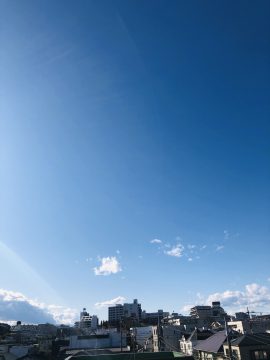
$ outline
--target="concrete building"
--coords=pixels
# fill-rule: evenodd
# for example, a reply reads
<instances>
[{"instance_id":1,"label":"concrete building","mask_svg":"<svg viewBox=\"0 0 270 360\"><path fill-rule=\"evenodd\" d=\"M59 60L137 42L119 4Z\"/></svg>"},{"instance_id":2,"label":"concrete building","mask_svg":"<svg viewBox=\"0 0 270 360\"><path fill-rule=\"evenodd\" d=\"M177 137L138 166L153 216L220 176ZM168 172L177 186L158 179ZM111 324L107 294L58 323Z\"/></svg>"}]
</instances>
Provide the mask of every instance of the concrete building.
<instances>
[{"instance_id":1,"label":"concrete building","mask_svg":"<svg viewBox=\"0 0 270 360\"><path fill-rule=\"evenodd\" d=\"M217 302L212 302L212 306L201 305L193 307L190 311L190 315L192 318L203 319L210 319L213 321L225 320L224 319L227 315L223 308L220 305L220 301L215 301Z\"/></svg>"},{"instance_id":2,"label":"concrete building","mask_svg":"<svg viewBox=\"0 0 270 360\"><path fill-rule=\"evenodd\" d=\"M211 306L205 306L203 305L199 306L200 305L193 307L190 311L190 315L193 319L194 318L206 319L212 316L212 310Z\"/></svg>"},{"instance_id":3,"label":"concrete building","mask_svg":"<svg viewBox=\"0 0 270 360\"><path fill-rule=\"evenodd\" d=\"M142 312L141 319L143 323L151 325L156 325L161 322L162 319L169 316L169 312L165 312L162 310L157 310L159 311L155 312L148 313L145 311Z\"/></svg>"},{"instance_id":4,"label":"concrete building","mask_svg":"<svg viewBox=\"0 0 270 360\"><path fill-rule=\"evenodd\" d=\"M161 328L161 347L162 351L180 351L179 341L182 336L182 330L181 326L171 325L163 325Z\"/></svg>"},{"instance_id":5,"label":"concrete building","mask_svg":"<svg viewBox=\"0 0 270 360\"><path fill-rule=\"evenodd\" d=\"M98 317L95 315L89 315L89 314L86 310L86 308L84 308L82 312L80 314L80 321L78 325L82 329L88 328L93 330L97 329L98 325Z\"/></svg>"},{"instance_id":6,"label":"concrete building","mask_svg":"<svg viewBox=\"0 0 270 360\"><path fill-rule=\"evenodd\" d=\"M139 304L137 299L134 299L133 303L124 303L123 305L119 304L116 305L108 308L108 320L110 324L114 324L119 323L121 319L126 318L132 318L140 322L142 314L141 305L142 304Z\"/></svg>"},{"instance_id":7,"label":"concrete building","mask_svg":"<svg viewBox=\"0 0 270 360\"><path fill-rule=\"evenodd\" d=\"M250 317L249 317L248 313L242 312L239 312L235 313L235 320L249 320Z\"/></svg>"},{"instance_id":8,"label":"concrete building","mask_svg":"<svg viewBox=\"0 0 270 360\"><path fill-rule=\"evenodd\" d=\"M134 299L133 303L125 303L123 306L123 316L126 317L132 317L138 320L141 320L141 316L142 312L141 308L141 304L139 304L137 299Z\"/></svg>"},{"instance_id":9,"label":"concrete building","mask_svg":"<svg viewBox=\"0 0 270 360\"><path fill-rule=\"evenodd\" d=\"M140 327L136 327L132 328L131 332L131 336L133 336L134 340L137 345L137 350L142 351L152 351L153 346L152 341L152 326L144 326Z\"/></svg>"},{"instance_id":10,"label":"concrete building","mask_svg":"<svg viewBox=\"0 0 270 360\"><path fill-rule=\"evenodd\" d=\"M70 343L69 348L74 349L96 349L115 348L126 347L126 332L119 332L113 331L115 332L109 332L101 334L87 335L79 335L70 336Z\"/></svg>"},{"instance_id":11,"label":"concrete building","mask_svg":"<svg viewBox=\"0 0 270 360\"><path fill-rule=\"evenodd\" d=\"M114 324L120 321L123 316L123 305L119 304L116 305L108 308L108 320L110 324Z\"/></svg>"}]
</instances>

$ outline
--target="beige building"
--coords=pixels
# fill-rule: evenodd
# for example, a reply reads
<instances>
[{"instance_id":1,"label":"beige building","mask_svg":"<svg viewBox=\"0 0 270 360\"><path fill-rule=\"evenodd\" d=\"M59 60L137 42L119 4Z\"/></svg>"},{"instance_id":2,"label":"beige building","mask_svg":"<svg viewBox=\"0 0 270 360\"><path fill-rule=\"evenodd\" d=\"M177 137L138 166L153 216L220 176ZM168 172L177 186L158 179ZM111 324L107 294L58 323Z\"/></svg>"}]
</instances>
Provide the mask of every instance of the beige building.
<instances>
[{"instance_id":1,"label":"beige building","mask_svg":"<svg viewBox=\"0 0 270 360\"><path fill-rule=\"evenodd\" d=\"M242 334L250 333L251 334L258 333L262 333L270 330L270 320L268 319L260 319L255 318L255 319L236 321L232 321L228 322L228 326L232 329Z\"/></svg>"}]
</instances>

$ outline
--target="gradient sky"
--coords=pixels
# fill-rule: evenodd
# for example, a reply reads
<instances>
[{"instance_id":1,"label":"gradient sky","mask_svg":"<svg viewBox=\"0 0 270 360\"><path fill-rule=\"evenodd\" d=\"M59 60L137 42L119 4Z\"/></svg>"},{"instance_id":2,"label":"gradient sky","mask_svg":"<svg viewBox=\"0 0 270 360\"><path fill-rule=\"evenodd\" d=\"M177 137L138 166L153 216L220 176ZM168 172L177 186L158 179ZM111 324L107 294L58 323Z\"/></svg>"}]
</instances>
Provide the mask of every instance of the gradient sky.
<instances>
[{"instance_id":1,"label":"gradient sky","mask_svg":"<svg viewBox=\"0 0 270 360\"><path fill-rule=\"evenodd\" d=\"M262 303L250 303L263 311L270 311L269 269L270 229L270 3L266 1L160 1L156 0L88 1L2 1L0 5L0 139L1 163L0 186L0 288L49 304L61 305L79 310L84 307L103 318L107 317L106 307L96 308L96 303L122 297L129 301L137 297L145 310L181 311L190 304L206 302L215 293L219 293L226 306L245 307L250 297L263 293ZM100 267L102 260L108 265L108 275Z\"/></svg>"}]
</instances>

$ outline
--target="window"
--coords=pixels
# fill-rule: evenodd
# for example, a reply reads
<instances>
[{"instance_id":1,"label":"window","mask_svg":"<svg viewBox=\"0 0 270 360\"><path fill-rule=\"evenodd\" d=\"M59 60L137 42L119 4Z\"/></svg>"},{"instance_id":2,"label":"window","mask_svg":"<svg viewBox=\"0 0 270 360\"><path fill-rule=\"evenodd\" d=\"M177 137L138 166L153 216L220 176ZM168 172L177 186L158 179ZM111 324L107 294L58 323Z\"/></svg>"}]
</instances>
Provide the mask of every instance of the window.
<instances>
[{"instance_id":1,"label":"window","mask_svg":"<svg viewBox=\"0 0 270 360\"><path fill-rule=\"evenodd\" d=\"M267 359L267 352L263 350L258 350L260 351L254 351L254 359L259 360Z\"/></svg>"}]
</instances>

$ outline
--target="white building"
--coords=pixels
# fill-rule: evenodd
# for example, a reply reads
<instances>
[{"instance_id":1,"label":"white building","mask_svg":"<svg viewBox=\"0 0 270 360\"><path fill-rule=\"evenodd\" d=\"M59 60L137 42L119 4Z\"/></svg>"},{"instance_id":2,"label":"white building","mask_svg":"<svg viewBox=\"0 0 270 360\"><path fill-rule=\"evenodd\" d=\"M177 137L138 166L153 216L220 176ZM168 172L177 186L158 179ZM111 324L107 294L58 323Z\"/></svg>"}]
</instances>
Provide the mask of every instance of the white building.
<instances>
[{"instance_id":1,"label":"white building","mask_svg":"<svg viewBox=\"0 0 270 360\"><path fill-rule=\"evenodd\" d=\"M76 335L70 336L70 342L69 349L96 349L115 348L126 347L126 332L120 332L112 331L105 333L101 334L87 335Z\"/></svg>"},{"instance_id":2,"label":"white building","mask_svg":"<svg viewBox=\"0 0 270 360\"><path fill-rule=\"evenodd\" d=\"M83 329L88 328L92 329L93 330L97 329L98 325L98 317L95 315L89 315L88 311L87 313L85 307L82 312L80 314L80 318L79 327Z\"/></svg>"}]
</instances>

